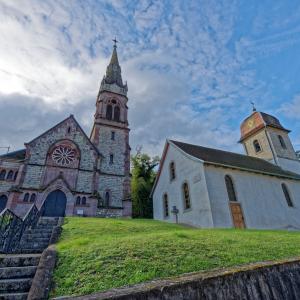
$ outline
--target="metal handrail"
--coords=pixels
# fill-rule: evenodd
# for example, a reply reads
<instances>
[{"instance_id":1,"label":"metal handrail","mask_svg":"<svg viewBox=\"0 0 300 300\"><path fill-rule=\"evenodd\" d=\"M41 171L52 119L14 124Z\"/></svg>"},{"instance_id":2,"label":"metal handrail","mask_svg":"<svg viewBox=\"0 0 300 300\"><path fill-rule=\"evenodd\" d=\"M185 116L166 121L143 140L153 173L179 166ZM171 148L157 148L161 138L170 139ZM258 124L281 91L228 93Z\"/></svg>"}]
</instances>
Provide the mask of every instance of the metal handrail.
<instances>
[{"instance_id":1,"label":"metal handrail","mask_svg":"<svg viewBox=\"0 0 300 300\"><path fill-rule=\"evenodd\" d=\"M33 228L36 226L39 219L42 214L44 204L39 210L34 203L26 214L23 219L18 216L13 212L9 209L6 209L0 213L0 253L14 253L19 250L20 242L22 237L25 230L29 228Z\"/></svg>"}]
</instances>

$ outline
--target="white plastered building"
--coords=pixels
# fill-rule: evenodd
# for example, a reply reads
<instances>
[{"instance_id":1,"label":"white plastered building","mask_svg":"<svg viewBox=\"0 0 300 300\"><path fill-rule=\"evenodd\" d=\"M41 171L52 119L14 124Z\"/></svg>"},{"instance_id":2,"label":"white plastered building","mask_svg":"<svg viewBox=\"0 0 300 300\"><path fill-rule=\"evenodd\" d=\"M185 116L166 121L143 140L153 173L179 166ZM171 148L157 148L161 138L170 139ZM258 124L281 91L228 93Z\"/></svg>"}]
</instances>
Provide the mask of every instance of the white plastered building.
<instances>
[{"instance_id":1,"label":"white plastered building","mask_svg":"<svg viewBox=\"0 0 300 300\"><path fill-rule=\"evenodd\" d=\"M267 114L255 111L241 124L241 137L240 141L244 146L247 155L245 155L168 140L166 142L157 178L152 191L154 219L182 223L198 227L209 228L217 227L224 228L236 227L241 228L276 229L300 229L300 164L288 135L289 131L282 126L277 118Z\"/></svg>"}]
</instances>

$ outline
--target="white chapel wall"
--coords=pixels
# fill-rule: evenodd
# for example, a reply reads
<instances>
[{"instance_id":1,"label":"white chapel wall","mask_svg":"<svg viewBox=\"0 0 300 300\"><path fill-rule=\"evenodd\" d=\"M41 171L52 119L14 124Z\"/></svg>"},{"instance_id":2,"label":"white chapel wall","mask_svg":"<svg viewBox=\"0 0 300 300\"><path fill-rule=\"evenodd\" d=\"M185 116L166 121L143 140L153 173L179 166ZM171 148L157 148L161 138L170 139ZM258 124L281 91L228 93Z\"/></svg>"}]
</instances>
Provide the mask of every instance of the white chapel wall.
<instances>
[{"instance_id":1,"label":"white chapel wall","mask_svg":"<svg viewBox=\"0 0 300 300\"><path fill-rule=\"evenodd\" d=\"M171 144L166 156L160 178L153 195L154 219L171 222L175 223L175 216L171 212L174 205L179 209L178 219L179 223L183 223L201 227L213 227L210 206L207 193L202 162L189 157ZM191 208L185 211L182 190L182 186L185 181L188 182L190 191L191 203ZM164 219L163 197L164 193L168 193L169 205L169 217ZM176 175L176 179L170 182L169 166L171 161L175 161Z\"/></svg>"},{"instance_id":2,"label":"white chapel wall","mask_svg":"<svg viewBox=\"0 0 300 300\"><path fill-rule=\"evenodd\" d=\"M241 204L244 215L246 228L273 229L277 229L296 228L300 229L300 181L291 180L275 177L231 169L212 166L205 166L205 171L213 218L215 227L233 227L232 217L230 211L227 192L224 178L227 174L232 177L238 200ZM294 207L288 207L281 185L282 183L286 184L290 193Z\"/></svg>"}]
</instances>

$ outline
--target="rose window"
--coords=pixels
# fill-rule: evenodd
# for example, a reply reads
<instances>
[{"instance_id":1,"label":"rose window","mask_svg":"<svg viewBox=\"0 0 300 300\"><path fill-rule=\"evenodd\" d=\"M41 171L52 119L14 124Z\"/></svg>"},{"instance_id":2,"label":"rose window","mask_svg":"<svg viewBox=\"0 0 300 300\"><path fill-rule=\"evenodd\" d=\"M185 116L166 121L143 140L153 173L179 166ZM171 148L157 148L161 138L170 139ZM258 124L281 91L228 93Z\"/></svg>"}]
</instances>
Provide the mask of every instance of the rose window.
<instances>
[{"instance_id":1,"label":"rose window","mask_svg":"<svg viewBox=\"0 0 300 300\"><path fill-rule=\"evenodd\" d=\"M55 162L57 164L63 166L67 166L72 163L75 159L75 151L72 149L66 146L59 146L54 150L52 154L52 158Z\"/></svg>"}]
</instances>

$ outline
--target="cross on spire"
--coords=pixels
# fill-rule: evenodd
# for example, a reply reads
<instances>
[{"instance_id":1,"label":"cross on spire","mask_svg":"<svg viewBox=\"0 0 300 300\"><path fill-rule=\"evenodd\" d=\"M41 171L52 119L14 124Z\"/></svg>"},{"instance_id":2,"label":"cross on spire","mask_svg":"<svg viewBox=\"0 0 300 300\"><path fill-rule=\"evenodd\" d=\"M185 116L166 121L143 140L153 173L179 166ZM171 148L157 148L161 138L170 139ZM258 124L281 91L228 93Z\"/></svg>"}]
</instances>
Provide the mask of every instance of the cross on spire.
<instances>
[{"instance_id":1,"label":"cross on spire","mask_svg":"<svg viewBox=\"0 0 300 300\"><path fill-rule=\"evenodd\" d=\"M116 49L118 41L117 39L116 41L116 36L112 41L114 42L114 46Z\"/></svg>"}]
</instances>

